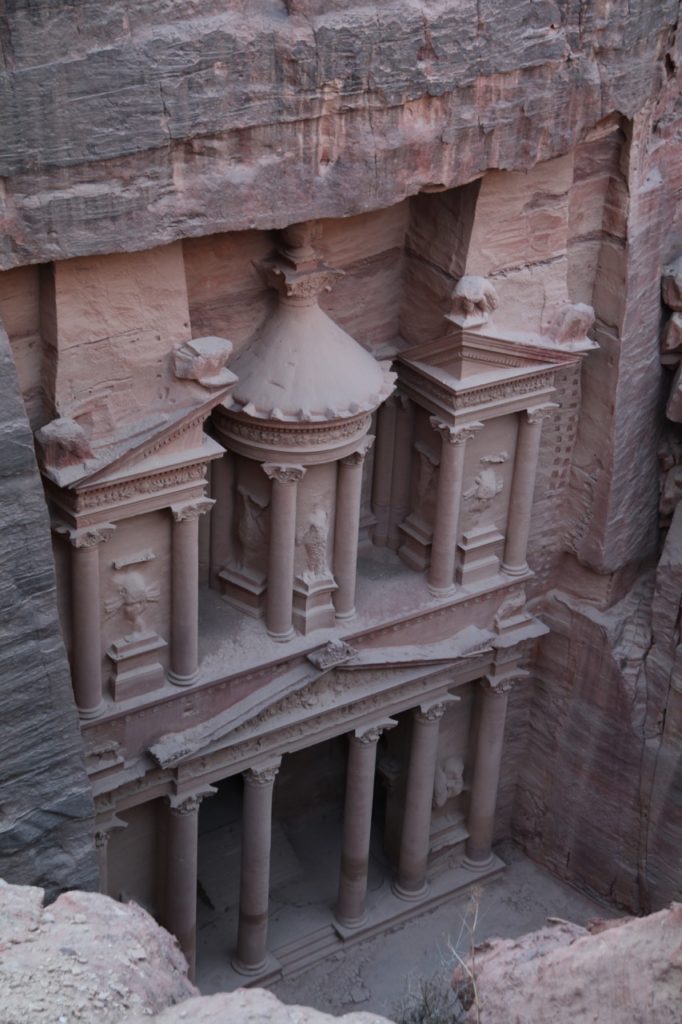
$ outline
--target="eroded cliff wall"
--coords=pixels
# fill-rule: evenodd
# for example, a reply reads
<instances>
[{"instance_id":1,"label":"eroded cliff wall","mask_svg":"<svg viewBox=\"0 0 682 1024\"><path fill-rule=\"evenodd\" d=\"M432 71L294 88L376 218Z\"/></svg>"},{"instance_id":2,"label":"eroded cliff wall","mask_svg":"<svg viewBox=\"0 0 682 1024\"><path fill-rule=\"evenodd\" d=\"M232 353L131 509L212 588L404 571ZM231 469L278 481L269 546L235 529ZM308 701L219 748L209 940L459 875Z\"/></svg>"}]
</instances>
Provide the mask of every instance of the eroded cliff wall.
<instances>
[{"instance_id":1,"label":"eroded cliff wall","mask_svg":"<svg viewBox=\"0 0 682 1024\"><path fill-rule=\"evenodd\" d=\"M2 757L0 771L0 871L11 881L43 885L52 896L69 886L95 887L97 878L93 839L94 805L86 774L67 661L58 618L48 515L26 415L6 333L0 325L0 432L3 452L0 461L0 487L2 491L2 530L0 534L0 703L2 719Z\"/></svg>"},{"instance_id":2,"label":"eroded cliff wall","mask_svg":"<svg viewBox=\"0 0 682 1024\"><path fill-rule=\"evenodd\" d=\"M76 5L15 1L3 8L0 115L3 234L0 267L91 253L141 249L178 238L257 227L269 228L315 217L342 216L387 207L431 184L450 187L469 181L490 169L522 170L570 151L593 126L615 111L630 118L654 101L675 64L665 60L678 17L678 0L533 0L399 0L367 4L320 0L261 0L256 8L246 0L154 0L141 6L95 0Z\"/></svg>"}]
</instances>

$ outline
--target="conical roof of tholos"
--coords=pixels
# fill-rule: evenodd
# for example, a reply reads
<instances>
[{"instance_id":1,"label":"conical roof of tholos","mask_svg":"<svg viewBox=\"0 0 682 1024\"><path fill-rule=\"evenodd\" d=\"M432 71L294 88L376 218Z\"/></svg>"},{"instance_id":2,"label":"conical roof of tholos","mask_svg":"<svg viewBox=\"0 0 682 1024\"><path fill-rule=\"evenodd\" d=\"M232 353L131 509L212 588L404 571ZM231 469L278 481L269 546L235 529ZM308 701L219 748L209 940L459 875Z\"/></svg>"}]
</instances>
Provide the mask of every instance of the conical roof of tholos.
<instances>
[{"instance_id":1,"label":"conical roof of tholos","mask_svg":"<svg viewBox=\"0 0 682 1024\"><path fill-rule=\"evenodd\" d=\"M395 377L386 364L379 363L358 343L316 305L296 305L283 301L256 337L239 353L229 366L239 379L227 407L259 419L290 421L325 421L346 418L375 409L392 391Z\"/></svg>"}]
</instances>

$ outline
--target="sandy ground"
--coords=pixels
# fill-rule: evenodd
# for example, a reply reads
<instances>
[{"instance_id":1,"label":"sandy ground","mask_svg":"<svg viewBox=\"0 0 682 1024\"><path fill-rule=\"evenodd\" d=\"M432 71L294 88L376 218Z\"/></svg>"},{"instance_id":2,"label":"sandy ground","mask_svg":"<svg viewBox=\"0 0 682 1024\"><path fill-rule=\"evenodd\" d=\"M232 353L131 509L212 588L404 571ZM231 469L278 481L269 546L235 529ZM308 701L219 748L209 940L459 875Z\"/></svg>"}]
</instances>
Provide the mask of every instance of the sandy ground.
<instances>
[{"instance_id":1,"label":"sandy ground","mask_svg":"<svg viewBox=\"0 0 682 1024\"><path fill-rule=\"evenodd\" d=\"M512 843L503 843L496 851L508 865L504 873L418 917L384 935L366 941L334 955L311 968L303 975L273 984L269 987L283 1002L306 1004L334 1014L348 1012L350 1007L377 1012L393 1019L398 1018L400 1004L426 980L432 979L447 988L456 959L454 949L464 956L472 944L494 936L514 937L540 927L549 915L584 924L596 917L614 916L614 910L597 903L561 882L528 859ZM476 921L473 937L470 931L475 917Z\"/></svg>"}]
</instances>

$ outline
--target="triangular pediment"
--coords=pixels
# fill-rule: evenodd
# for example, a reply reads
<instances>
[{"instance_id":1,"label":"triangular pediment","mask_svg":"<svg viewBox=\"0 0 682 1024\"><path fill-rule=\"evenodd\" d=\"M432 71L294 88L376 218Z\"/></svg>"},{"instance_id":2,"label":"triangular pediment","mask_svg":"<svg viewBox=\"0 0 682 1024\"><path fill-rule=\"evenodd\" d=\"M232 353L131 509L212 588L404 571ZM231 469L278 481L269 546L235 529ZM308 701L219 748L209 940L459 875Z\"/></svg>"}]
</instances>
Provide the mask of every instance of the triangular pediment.
<instances>
[{"instance_id":1,"label":"triangular pediment","mask_svg":"<svg viewBox=\"0 0 682 1024\"><path fill-rule=\"evenodd\" d=\"M222 389L171 412L151 413L145 418L123 424L112 436L93 445L90 455L81 461L68 464L54 465L45 459L41 460L44 475L60 487L78 491L92 487L199 460L223 449L204 434L203 425L213 408L225 398L229 389Z\"/></svg>"},{"instance_id":2,"label":"triangular pediment","mask_svg":"<svg viewBox=\"0 0 682 1024\"><path fill-rule=\"evenodd\" d=\"M342 707L362 700L379 701L382 692L437 673L460 659L474 658L493 650L493 633L471 625L447 640L430 644L404 645L354 651L342 660L337 660L332 649L329 662L325 657L325 647L310 653L306 662L290 670L210 720L179 733L173 733L160 737L149 750L154 761L162 768L172 767L222 746L240 744L305 720L339 712Z\"/></svg>"}]
</instances>

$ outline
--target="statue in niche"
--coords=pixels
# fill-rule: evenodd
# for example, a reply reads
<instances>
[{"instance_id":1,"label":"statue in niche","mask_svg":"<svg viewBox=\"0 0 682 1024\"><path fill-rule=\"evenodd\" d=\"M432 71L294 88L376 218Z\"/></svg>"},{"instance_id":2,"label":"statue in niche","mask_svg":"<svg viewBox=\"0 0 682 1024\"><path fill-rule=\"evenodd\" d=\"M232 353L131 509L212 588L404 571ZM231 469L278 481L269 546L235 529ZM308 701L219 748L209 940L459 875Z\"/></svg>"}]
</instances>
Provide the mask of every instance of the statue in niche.
<instances>
[{"instance_id":1,"label":"statue in niche","mask_svg":"<svg viewBox=\"0 0 682 1024\"><path fill-rule=\"evenodd\" d=\"M239 567L243 569L253 563L255 557L264 550L267 531L264 516L268 503L261 502L243 488L238 488L238 502L239 506L237 532L240 548L238 559Z\"/></svg>"},{"instance_id":2,"label":"statue in niche","mask_svg":"<svg viewBox=\"0 0 682 1024\"><path fill-rule=\"evenodd\" d=\"M305 529L298 534L296 544L304 548L306 566L300 578L309 581L322 578L328 575L327 560L327 540L329 528L329 516L327 511L320 507L313 509L307 522Z\"/></svg>"},{"instance_id":3,"label":"statue in niche","mask_svg":"<svg viewBox=\"0 0 682 1024\"><path fill-rule=\"evenodd\" d=\"M416 488L416 497L414 515L424 521L430 520L429 511L435 500L437 477L437 468L439 464L439 460L436 454L424 444L418 443L414 446L419 456L419 464Z\"/></svg>"},{"instance_id":4,"label":"statue in niche","mask_svg":"<svg viewBox=\"0 0 682 1024\"><path fill-rule=\"evenodd\" d=\"M149 604L159 602L160 588L157 583L148 584L140 572L129 572L119 579L117 586L117 592L115 597L105 602L105 609L109 617L121 610L125 618L131 625L132 631L125 636L124 640L132 640L141 636L147 632L143 618Z\"/></svg>"},{"instance_id":5,"label":"statue in niche","mask_svg":"<svg viewBox=\"0 0 682 1024\"><path fill-rule=\"evenodd\" d=\"M464 499L470 502L472 508L476 511L481 511L489 506L497 495L502 491L504 484L502 477L492 468L485 468L480 471L474 479L472 486L463 492Z\"/></svg>"},{"instance_id":6,"label":"statue in niche","mask_svg":"<svg viewBox=\"0 0 682 1024\"><path fill-rule=\"evenodd\" d=\"M464 762L462 757L456 756L450 756L441 760L436 767L433 800L433 807L440 810L445 806L449 799L460 794L464 787Z\"/></svg>"}]
</instances>

